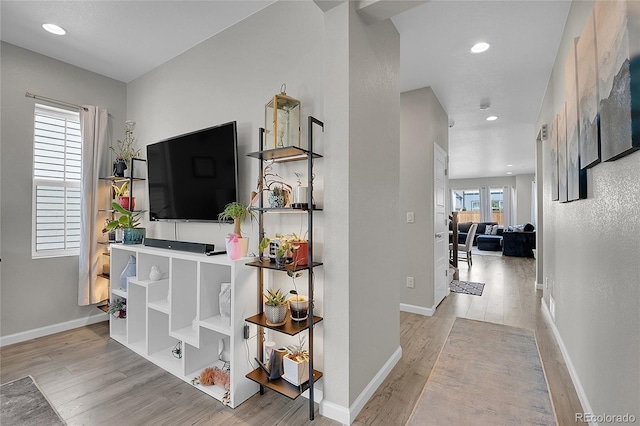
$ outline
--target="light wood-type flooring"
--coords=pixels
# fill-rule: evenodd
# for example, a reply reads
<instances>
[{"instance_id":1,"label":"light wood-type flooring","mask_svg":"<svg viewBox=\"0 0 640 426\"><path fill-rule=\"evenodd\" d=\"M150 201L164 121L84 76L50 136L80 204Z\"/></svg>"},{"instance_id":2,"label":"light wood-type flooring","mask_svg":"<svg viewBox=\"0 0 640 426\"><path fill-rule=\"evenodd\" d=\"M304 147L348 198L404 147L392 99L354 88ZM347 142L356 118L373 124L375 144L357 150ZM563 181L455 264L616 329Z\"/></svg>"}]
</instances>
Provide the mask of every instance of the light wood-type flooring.
<instances>
[{"instance_id":1,"label":"light wood-type flooring","mask_svg":"<svg viewBox=\"0 0 640 426\"><path fill-rule=\"evenodd\" d=\"M32 376L68 425L204 425L225 424L248 425L297 425L310 423L318 426L339 424L317 414L314 423L308 422L308 401L300 397L293 401L267 389L264 396L256 395L234 410L228 408L135 354L109 338L107 323L101 323L0 348L0 382L4 383L28 375ZM534 290L535 272L533 259L492 256L474 256L472 268L461 262L460 279L487 283L482 297L452 293L440 304L433 318L400 312L402 358L358 416L354 425L404 425L412 412L456 316L533 329L535 333L559 424L574 424L574 413L582 411L568 372L552 333L540 308L541 291Z\"/></svg>"}]
</instances>

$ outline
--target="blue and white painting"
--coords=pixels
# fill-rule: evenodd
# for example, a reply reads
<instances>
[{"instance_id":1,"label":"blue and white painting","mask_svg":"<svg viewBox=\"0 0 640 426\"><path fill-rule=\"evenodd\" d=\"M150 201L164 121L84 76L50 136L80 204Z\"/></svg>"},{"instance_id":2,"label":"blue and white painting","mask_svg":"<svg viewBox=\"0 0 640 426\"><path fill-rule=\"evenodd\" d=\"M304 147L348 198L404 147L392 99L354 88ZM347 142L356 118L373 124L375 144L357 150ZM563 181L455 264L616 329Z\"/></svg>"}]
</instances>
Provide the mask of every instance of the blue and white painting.
<instances>
[{"instance_id":1,"label":"blue and white painting","mask_svg":"<svg viewBox=\"0 0 640 426\"><path fill-rule=\"evenodd\" d=\"M565 103L558 115L558 122L557 127L558 139L558 186L559 202L568 202L567 179L567 144L566 121L566 103Z\"/></svg>"},{"instance_id":2,"label":"blue and white painting","mask_svg":"<svg viewBox=\"0 0 640 426\"><path fill-rule=\"evenodd\" d=\"M577 57L578 95L579 118L580 162L581 171L591 167L600 162L600 149L598 103L597 76L596 40L595 29L595 17L593 9L576 45Z\"/></svg>"},{"instance_id":3,"label":"blue and white painting","mask_svg":"<svg viewBox=\"0 0 640 426\"><path fill-rule=\"evenodd\" d=\"M640 2L634 1L597 1L594 6L596 29L596 40L598 64L598 82L602 161L612 161L624 156L640 148L640 132L638 119L639 109L638 100L640 88L638 81L640 46L639 16Z\"/></svg>"}]
</instances>

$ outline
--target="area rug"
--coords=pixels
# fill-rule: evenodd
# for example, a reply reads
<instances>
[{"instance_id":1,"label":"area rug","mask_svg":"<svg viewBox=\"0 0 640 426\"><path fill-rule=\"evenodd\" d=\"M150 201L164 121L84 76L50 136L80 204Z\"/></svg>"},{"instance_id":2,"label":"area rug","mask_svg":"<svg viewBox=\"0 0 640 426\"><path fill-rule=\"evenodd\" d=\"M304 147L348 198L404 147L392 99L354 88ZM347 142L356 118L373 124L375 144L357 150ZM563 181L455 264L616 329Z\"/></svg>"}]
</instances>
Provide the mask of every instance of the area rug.
<instances>
[{"instance_id":1,"label":"area rug","mask_svg":"<svg viewBox=\"0 0 640 426\"><path fill-rule=\"evenodd\" d=\"M28 376L17 380L0 385L0 404L1 406L0 417L2 425L41 425L54 426L67 424L60 417L40 390L31 376Z\"/></svg>"},{"instance_id":2,"label":"area rug","mask_svg":"<svg viewBox=\"0 0 640 426\"><path fill-rule=\"evenodd\" d=\"M457 318L442 349L419 399L407 424L412 426L439 425L555 425L557 424L533 330L515 327Z\"/></svg>"},{"instance_id":3,"label":"area rug","mask_svg":"<svg viewBox=\"0 0 640 426\"><path fill-rule=\"evenodd\" d=\"M453 292L473 295L477 296L481 296L485 285L484 283L464 281L457 280L453 280L450 284L450 290Z\"/></svg>"}]
</instances>

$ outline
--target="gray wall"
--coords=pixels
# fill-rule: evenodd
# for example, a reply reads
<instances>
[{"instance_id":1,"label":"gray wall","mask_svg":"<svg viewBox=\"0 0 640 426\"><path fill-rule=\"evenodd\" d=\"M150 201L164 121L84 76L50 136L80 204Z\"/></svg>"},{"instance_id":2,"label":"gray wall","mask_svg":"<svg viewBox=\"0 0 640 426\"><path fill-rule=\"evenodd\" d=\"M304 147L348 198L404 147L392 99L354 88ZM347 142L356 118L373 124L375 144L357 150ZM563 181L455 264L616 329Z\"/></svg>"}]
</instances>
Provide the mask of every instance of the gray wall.
<instances>
[{"instance_id":1,"label":"gray wall","mask_svg":"<svg viewBox=\"0 0 640 426\"><path fill-rule=\"evenodd\" d=\"M433 191L434 169L434 144L438 144L444 151L448 153L448 117L431 88L429 87L401 93L400 205L400 217L402 233L402 268L399 284L401 303L427 309L434 308L433 282L434 278L434 251L432 235L434 235L434 202ZM414 276L416 286L412 289L406 287L406 276ZM411 224L406 223L406 212L415 212L415 222Z\"/></svg>"},{"instance_id":2,"label":"gray wall","mask_svg":"<svg viewBox=\"0 0 640 426\"><path fill-rule=\"evenodd\" d=\"M551 202L551 185L545 179L542 199L544 214L544 276L549 279L549 287L543 290L546 304L552 296L556 303L556 325L594 414L632 414L640 418L640 267L640 217L634 208L640 204L640 152L636 152L616 161L598 164L588 171L588 199L567 203ZM592 1L574 1L572 5L536 128L545 123L550 123L565 101L563 68L570 43L581 33L592 7ZM541 172L545 177L550 175L550 159L549 140L542 143L543 166Z\"/></svg>"},{"instance_id":3,"label":"gray wall","mask_svg":"<svg viewBox=\"0 0 640 426\"><path fill-rule=\"evenodd\" d=\"M34 99L24 97L26 91L76 104L87 104L105 106L113 116L111 129L117 129L114 138L121 137L119 130L124 127L126 98L126 88L125 84L24 49L2 42L1 47L1 142L1 193L2 241L1 300L0 335L5 336L42 327L85 318L99 312L95 307L81 307L77 306L78 270L78 256L32 259L31 255L33 142L33 127Z\"/></svg>"}]
</instances>

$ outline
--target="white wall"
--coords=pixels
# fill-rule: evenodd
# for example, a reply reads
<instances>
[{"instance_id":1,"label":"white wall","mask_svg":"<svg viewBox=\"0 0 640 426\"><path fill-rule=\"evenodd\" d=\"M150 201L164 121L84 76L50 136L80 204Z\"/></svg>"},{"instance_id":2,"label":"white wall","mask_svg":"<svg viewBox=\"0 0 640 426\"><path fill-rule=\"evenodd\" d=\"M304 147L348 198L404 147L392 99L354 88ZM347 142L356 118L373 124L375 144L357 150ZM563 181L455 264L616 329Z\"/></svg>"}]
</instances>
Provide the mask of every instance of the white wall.
<instances>
[{"instance_id":1,"label":"white wall","mask_svg":"<svg viewBox=\"0 0 640 426\"><path fill-rule=\"evenodd\" d=\"M81 307L77 306L78 294L78 256L41 259L31 259L33 144L33 129L34 99L25 97L26 91L76 104L87 104L105 106L112 115L110 122L114 140L122 135L120 129L124 129L126 92L125 84L24 49L3 42L1 46L1 112L1 172L2 261L0 297L1 301L0 334L3 338L14 334L76 320L82 321L100 312L94 307Z\"/></svg>"},{"instance_id":2,"label":"white wall","mask_svg":"<svg viewBox=\"0 0 640 426\"><path fill-rule=\"evenodd\" d=\"M372 264L372 253L382 252L397 235L397 212L399 112L399 35L389 20L366 28L358 19L353 4L345 3L324 13L312 2L277 2L128 84L127 110L129 118L137 122L136 135L144 145L178 134L232 120L237 120L240 163L240 197L247 202L256 182L258 163L244 155L258 148L257 130L264 125L264 105L286 82L288 94L301 100L303 121L301 141L307 146L307 115L313 115L327 124L325 133L315 128L316 150L325 156L315 162L317 201L325 210L315 215L314 247L324 266L315 270L316 307L325 320L316 327L316 367L325 373L318 385L324 389L324 401L348 416L351 406L399 345L399 324L396 268L381 271ZM147 223L150 237L221 243L231 227L214 224L173 223ZM269 215L266 230L268 235L299 230L301 219L296 215ZM257 227L246 222L242 230L251 237L250 251L257 247ZM274 24L286 16L286 31L274 31ZM390 195L382 199L372 196L372 188L385 191ZM386 259L390 265L397 265L393 254Z\"/></svg>"},{"instance_id":3,"label":"white wall","mask_svg":"<svg viewBox=\"0 0 640 426\"><path fill-rule=\"evenodd\" d=\"M549 278L549 288L544 288L544 299L548 306L550 296L556 301L556 326L580 381L579 393L583 392L594 414L631 414L640 419L640 270L640 218L635 207L640 204L640 152L636 152L616 161L598 164L588 171L588 199L568 203L552 202L550 181L545 178L542 201L544 212L544 275ZM586 1L573 1L536 128L545 123L550 123L564 102L564 64L570 43L581 33L593 3ZM550 158L549 140L542 143L543 166L541 172L545 177L550 175Z\"/></svg>"},{"instance_id":4,"label":"white wall","mask_svg":"<svg viewBox=\"0 0 640 426\"><path fill-rule=\"evenodd\" d=\"M448 117L431 88L429 87L401 93L400 209L399 216L401 221L402 237L401 247L402 259L402 271L398 283L401 296L401 303L411 306L414 311L422 309L434 309L434 299L434 259L433 240L430 236L434 235L434 206L433 187L434 165L434 144L438 144L444 151L448 153ZM405 276L414 276L416 286L412 289L406 287ZM415 222L411 224L406 223L406 212L415 212Z\"/></svg>"}]
</instances>

